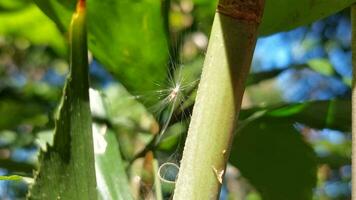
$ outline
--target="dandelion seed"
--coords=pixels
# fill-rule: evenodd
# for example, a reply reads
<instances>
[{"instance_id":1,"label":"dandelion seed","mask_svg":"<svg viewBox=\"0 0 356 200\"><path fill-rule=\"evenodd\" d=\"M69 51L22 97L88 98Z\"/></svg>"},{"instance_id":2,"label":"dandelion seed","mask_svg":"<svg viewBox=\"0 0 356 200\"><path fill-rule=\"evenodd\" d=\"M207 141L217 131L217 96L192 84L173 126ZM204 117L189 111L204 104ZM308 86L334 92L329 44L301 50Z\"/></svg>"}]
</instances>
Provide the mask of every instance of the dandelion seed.
<instances>
[{"instance_id":1,"label":"dandelion seed","mask_svg":"<svg viewBox=\"0 0 356 200\"><path fill-rule=\"evenodd\" d=\"M180 85L178 83L172 90L168 97L170 102L174 100L174 98L175 100L178 94L180 89Z\"/></svg>"}]
</instances>

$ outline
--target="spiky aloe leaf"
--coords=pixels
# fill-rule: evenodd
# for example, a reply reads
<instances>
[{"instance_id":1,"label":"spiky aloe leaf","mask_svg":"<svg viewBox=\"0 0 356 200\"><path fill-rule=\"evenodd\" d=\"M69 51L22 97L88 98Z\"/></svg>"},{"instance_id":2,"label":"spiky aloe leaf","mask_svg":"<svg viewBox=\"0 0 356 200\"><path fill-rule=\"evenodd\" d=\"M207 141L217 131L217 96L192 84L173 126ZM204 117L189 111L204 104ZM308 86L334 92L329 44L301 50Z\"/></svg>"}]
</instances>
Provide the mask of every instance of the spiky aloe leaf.
<instances>
[{"instance_id":1,"label":"spiky aloe leaf","mask_svg":"<svg viewBox=\"0 0 356 200\"><path fill-rule=\"evenodd\" d=\"M87 54L86 19L85 0L79 0L76 11L73 15L70 30L71 54L70 61L71 65L69 74L65 85L61 103L59 109L59 114L56 123L54 142L53 146L48 147L46 152L41 152L40 167L35 178L35 182L30 191L27 199L65 199L88 200L93 200L97 199L93 144L92 133L92 123L89 102L88 59Z\"/></svg>"}]
</instances>

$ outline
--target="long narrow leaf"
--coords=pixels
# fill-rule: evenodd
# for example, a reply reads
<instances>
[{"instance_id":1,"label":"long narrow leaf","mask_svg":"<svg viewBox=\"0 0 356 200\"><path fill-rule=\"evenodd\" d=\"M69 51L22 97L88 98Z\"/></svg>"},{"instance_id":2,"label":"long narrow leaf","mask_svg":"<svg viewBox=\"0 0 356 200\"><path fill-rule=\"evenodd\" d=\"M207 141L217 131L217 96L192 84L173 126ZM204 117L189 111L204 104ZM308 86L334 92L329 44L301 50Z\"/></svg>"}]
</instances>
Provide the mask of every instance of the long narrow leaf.
<instances>
[{"instance_id":1,"label":"long narrow leaf","mask_svg":"<svg viewBox=\"0 0 356 200\"><path fill-rule=\"evenodd\" d=\"M86 22L85 1L79 0L77 10L73 17L71 25L71 69L65 85L64 92L59 110L59 115L56 124L54 140L54 145L47 148L47 152L41 152L41 162L39 170L36 176L35 182L30 191L28 199L61 199L92 200L97 199L96 182L94 160L93 142L91 126L92 126L89 102L88 60L87 53Z\"/></svg>"}]
</instances>

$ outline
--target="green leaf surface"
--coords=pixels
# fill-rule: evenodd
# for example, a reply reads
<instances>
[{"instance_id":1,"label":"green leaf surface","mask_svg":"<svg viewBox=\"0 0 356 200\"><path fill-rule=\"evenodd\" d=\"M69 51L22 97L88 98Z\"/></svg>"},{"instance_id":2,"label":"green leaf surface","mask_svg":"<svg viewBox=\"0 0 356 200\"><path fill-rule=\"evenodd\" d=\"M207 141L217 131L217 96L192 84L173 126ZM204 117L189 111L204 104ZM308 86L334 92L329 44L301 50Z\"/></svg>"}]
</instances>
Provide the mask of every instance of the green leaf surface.
<instances>
[{"instance_id":1,"label":"green leaf surface","mask_svg":"<svg viewBox=\"0 0 356 200\"><path fill-rule=\"evenodd\" d=\"M246 110L242 110L240 114L240 119L243 120L248 118L257 111L265 113L261 117L267 116L282 120L287 119L291 123L299 123L304 124L312 128L320 129L327 128L348 132L351 131L351 100L331 100L329 101L316 101L301 103L280 105L278 106L271 106L263 109L259 108L255 108Z\"/></svg>"},{"instance_id":2,"label":"green leaf surface","mask_svg":"<svg viewBox=\"0 0 356 200\"><path fill-rule=\"evenodd\" d=\"M32 103L29 99L22 101L23 100L18 100L7 98L0 98L0 115L3 117L0 117L0 130L7 129L11 129L24 124L36 126L42 126L46 124L49 118L44 114L46 112L45 107L37 103L32 101ZM11 113L11 115L8 114Z\"/></svg>"},{"instance_id":3,"label":"green leaf surface","mask_svg":"<svg viewBox=\"0 0 356 200\"><path fill-rule=\"evenodd\" d=\"M28 40L34 44L41 45L47 45L53 48L58 53L62 55L65 54L66 49L64 39L54 23L45 16L37 6L31 3L27 5L20 9L0 13L0 20L1 24L0 29L0 35L10 35L24 38Z\"/></svg>"},{"instance_id":4,"label":"green leaf surface","mask_svg":"<svg viewBox=\"0 0 356 200\"><path fill-rule=\"evenodd\" d=\"M112 84L106 88L103 92L105 107L111 122L115 125L120 125L141 130L143 132L148 132L155 131L152 129L157 129L157 125L154 118L141 103L137 101L137 97L131 95L123 85L119 84Z\"/></svg>"},{"instance_id":5,"label":"green leaf surface","mask_svg":"<svg viewBox=\"0 0 356 200\"><path fill-rule=\"evenodd\" d=\"M0 11L11 11L23 8L24 7L27 5L28 5L29 1L27 0L19 0L15 1L11 0L2 0L0 3Z\"/></svg>"},{"instance_id":6,"label":"green leaf surface","mask_svg":"<svg viewBox=\"0 0 356 200\"><path fill-rule=\"evenodd\" d=\"M115 135L115 132L108 128L107 124L94 122L92 127L93 131L93 138L95 157L95 166L98 194L98 198L104 200L109 199L128 200L132 199L128 182L126 173L125 172L125 164L121 157L121 153L119 150L119 144ZM90 104L92 115L95 117L99 117L107 118L105 109L103 96L97 90L90 89ZM37 134L37 143L42 149L46 150L46 143L53 145L53 133L50 131L44 131Z\"/></svg>"},{"instance_id":7,"label":"green leaf surface","mask_svg":"<svg viewBox=\"0 0 356 200\"><path fill-rule=\"evenodd\" d=\"M126 0L122 1L112 0L99 1L95 0L88 0L88 19L89 47L95 57L127 87L132 91L139 92L156 89L158 84L162 84L166 76L166 67L168 55L168 49L161 16L160 1L145 0L135 1L130 1ZM38 6L63 29L69 22L71 12L74 8L75 0L69 0L64 1L56 0L35 0Z\"/></svg>"},{"instance_id":8,"label":"green leaf surface","mask_svg":"<svg viewBox=\"0 0 356 200\"><path fill-rule=\"evenodd\" d=\"M311 199L312 191L316 182L316 167L317 163L328 163L334 166L340 166L349 162L343 155L347 154L344 148L333 146L332 151L341 152L345 154L334 153L330 156L321 158L317 158L309 144L307 144L302 136L294 127L297 122L317 129L329 128L344 131L350 131L351 117L351 105L350 100L333 100L329 101L320 101L272 106L263 109L259 108L255 108L241 111L240 116L240 122L238 126L238 132L234 140L231 153L230 162L239 168L244 176L261 192L263 199L282 200L288 199L290 200ZM171 145L171 140L162 140L159 146ZM175 143L180 142L177 136Z\"/></svg>"},{"instance_id":9,"label":"green leaf surface","mask_svg":"<svg viewBox=\"0 0 356 200\"><path fill-rule=\"evenodd\" d=\"M267 35L283 31L287 31L300 26L307 25L317 20L321 19L337 12L343 9L348 7L356 1L354 0L266 0L265 11L260 28L260 35Z\"/></svg>"},{"instance_id":10,"label":"green leaf surface","mask_svg":"<svg viewBox=\"0 0 356 200\"><path fill-rule=\"evenodd\" d=\"M152 114L148 112L146 108L120 84L114 84L106 88L103 92L104 103L108 117L108 119L117 133L119 139L120 149L124 159L129 160L133 158L135 154L142 150L147 144L153 136L155 134L158 132L159 126Z\"/></svg>"},{"instance_id":11,"label":"green leaf surface","mask_svg":"<svg viewBox=\"0 0 356 200\"><path fill-rule=\"evenodd\" d=\"M92 125L89 98L88 64L87 45L85 19L85 12L82 7L78 7L78 13L74 14L71 29L71 66L69 75L67 79L61 104L59 108L59 113L56 124L53 146L49 146L46 152L41 152L39 170L35 177L35 182L30 191L27 199L65 199L88 200L93 200L97 199L97 191L94 160L94 152L92 134Z\"/></svg>"},{"instance_id":12,"label":"green leaf surface","mask_svg":"<svg viewBox=\"0 0 356 200\"><path fill-rule=\"evenodd\" d=\"M352 4L356 2L355 0L265 0L265 9L263 18L259 30L261 36L268 35L283 31L287 31L295 28L301 26L310 24L315 21L323 18L342 10L348 7ZM217 0L194 0L194 1L198 10L201 7L206 8L210 8L210 14L208 15L203 11L198 12L198 19L200 23L204 23L207 19L211 21L213 14L214 16Z\"/></svg>"},{"instance_id":13,"label":"green leaf surface","mask_svg":"<svg viewBox=\"0 0 356 200\"><path fill-rule=\"evenodd\" d=\"M9 176L0 176L0 181L5 181L3 180L12 181L18 181L22 180L22 177L17 175L13 175Z\"/></svg>"},{"instance_id":14,"label":"green leaf surface","mask_svg":"<svg viewBox=\"0 0 356 200\"><path fill-rule=\"evenodd\" d=\"M255 120L262 118L272 118L276 120L280 120L281 122L291 124L300 123L315 129L322 129L327 128L347 132L351 131L351 100L332 100L328 101L318 101L302 103L286 104L266 107L262 108L258 107L240 110L238 129L241 130L247 125ZM174 124L167 129L167 134L162 139L158 147L158 150L167 151L174 151L181 138L182 130L174 130L180 125ZM171 129L175 131L171 135L170 131Z\"/></svg>"},{"instance_id":15,"label":"green leaf surface","mask_svg":"<svg viewBox=\"0 0 356 200\"><path fill-rule=\"evenodd\" d=\"M230 159L231 163L238 167L244 177L246 177L260 192L264 200L308 200L312 199L312 190L315 186L316 182L316 168L317 164L315 155L312 148L303 140L302 135L297 132L292 124L287 121L270 117L263 117L251 122L239 131L235 137L232 147Z\"/></svg>"},{"instance_id":16,"label":"green leaf surface","mask_svg":"<svg viewBox=\"0 0 356 200\"><path fill-rule=\"evenodd\" d=\"M31 174L36 167L32 164L31 164L24 162L17 162L10 159L2 158L0 158L0 164L1 168L8 170L12 172L17 172L22 173Z\"/></svg>"},{"instance_id":17,"label":"green leaf surface","mask_svg":"<svg viewBox=\"0 0 356 200\"><path fill-rule=\"evenodd\" d=\"M310 68L319 73L324 75L329 76L333 75L334 71L333 67L328 59L322 58L315 58L317 59L312 59L308 61L308 66L309 64Z\"/></svg>"},{"instance_id":18,"label":"green leaf surface","mask_svg":"<svg viewBox=\"0 0 356 200\"><path fill-rule=\"evenodd\" d=\"M312 190L316 182L316 167L317 159L310 145L305 142L302 136L295 128L295 123L301 123L313 128L321 129L326 128L337 129L343 131L350 131L351 117L351 104L349 100L333 100L329 101L319 101L271 107L263 109L253 109L241 111L240 119L243 121L238 125L238 131L233 143L230 160L232 164L238 167L242 173L261 193L264 199L278 200L287 199L291 200L306 199L311 199L312 195ZM320 162L327 162L325 160L319 161Z\"/></svg>"},{"instance_id":19,"label":"green leaf surface","mask_svg":"<svg viewBox=\"0 0 356 200\"><path fill-rule=\"evenodd\" d=\"M89 46L95 57L110 71L131 91L139 92L157 89L157 83L162 84L166 76L165 72L168 54L166 38L164 34L163 22L160 9L160 1L144 0L135 2L127 1L117 1L113 0L101 1L88 0L89 12ZM320 19L343 9L352 4L356 0L304 0L300 1L284 0L271 0L266 2L265 14L260 27L260 35L267 35L282 31L286 31L300 26L309 24L316 20ZM64 30L69 21L71 12L74 8L74 0L58 1L60 0L34 0L39 7ZM208 12L212 17L215 12L216 1L199 0L195 0L197 7L198 16L197 20L204 24ZM203 10L199 8L203 6Z\"/></svg>"},{"instance_id":20,"label":"green leaf surface","mask_svg":"<svg viewBox=\"0 0 356 200\"><path fill-rule=\"evenodd\" d=\"M114 132L107 130L106 125L94 124L93 129L95 152L95 165L96 175L98 187L99 199L106 200L112 199L117 200L131 200L132 198L128 181L125 171L124 163L121 157L119 149L119 145Z\"/></svg>"}]
</instances>

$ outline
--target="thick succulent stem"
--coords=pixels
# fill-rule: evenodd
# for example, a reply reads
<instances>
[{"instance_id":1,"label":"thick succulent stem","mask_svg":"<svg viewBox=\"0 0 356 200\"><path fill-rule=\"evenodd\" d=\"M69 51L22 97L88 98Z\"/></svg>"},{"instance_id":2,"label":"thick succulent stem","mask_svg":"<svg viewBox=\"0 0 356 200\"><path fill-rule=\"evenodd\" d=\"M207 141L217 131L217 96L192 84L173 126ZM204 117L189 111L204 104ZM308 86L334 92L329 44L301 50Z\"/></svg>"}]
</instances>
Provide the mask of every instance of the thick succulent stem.
<instances>
[{"instance_id":1,"label":"thick succulent stem","mask_svg":"<svg viewBox=\"0 0 356 200\"><path fill-rule=\"evenodd\" d=\"M199 87L182 159L174 196L174 200L185 200L218 199L221 185L226 166L229 156L230 146L232 142L236 119L239 112L244 91L244 84L249 72L250 66L258 32L258 26L262 17L264 4L264 0L220 0L212 28L209 45L203 69L201 80Z\"/></svg>"}]
</instances>

